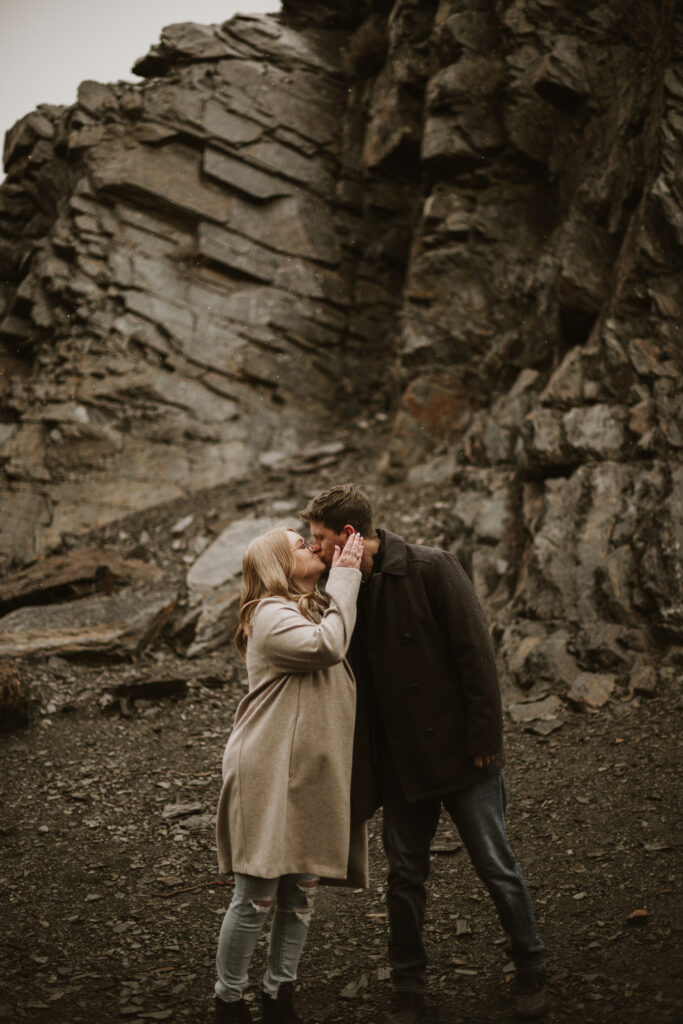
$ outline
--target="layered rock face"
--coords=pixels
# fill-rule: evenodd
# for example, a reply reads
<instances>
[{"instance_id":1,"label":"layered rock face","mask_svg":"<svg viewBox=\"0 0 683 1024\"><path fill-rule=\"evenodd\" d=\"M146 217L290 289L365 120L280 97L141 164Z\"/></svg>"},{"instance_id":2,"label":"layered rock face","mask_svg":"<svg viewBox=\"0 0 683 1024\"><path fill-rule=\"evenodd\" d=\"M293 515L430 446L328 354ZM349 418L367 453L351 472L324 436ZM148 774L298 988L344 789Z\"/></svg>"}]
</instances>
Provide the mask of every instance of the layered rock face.
<instances>
[{"instance_id":1,"label":"layered rock face","mask_svg":"<svg viewBox=\"0 0 683 1024\"><path fill-rule=\"evenodd\" d=\"M379 462L383 471L417 489L435 487L447 505L446 541L463 560L488 610L508 679L526 689L577 680L607 693L621 672L652 690L660 646L680 643L682 630L683 442L680 402L683 209L683 20L673 0L512 0L404 0L332 4L286 0L280 18L237 18L221 26L172 25L135 69L146 79L139 86L84 83L73 109L41 108L18 123L5 140L6 183L0 188L1 444L4 484L0 547L5 564L29 562L70 536L133 511L246 475L258 461L282 460L314 439L328 440L357 413L390 413L392 428Z\"/></svg>"},{"instance_id":2,"label":"layered rock face","mask_svg":"<svg viewBox=\"0 0 683 1024\"><path fill-rule=\"evenodd\" d=\"M362 354L367 385L387 360L381 339L400 294L393 272L370 277L354 251L375 234L376 218L363 221L343 167L345 79L340 62L341 30L295 32L270 19L238 18L225 26L172 25L136 70L149 78L139 86L82 84L76 106L67 110L43 108L20 121L7 137L0 215L3 229L0 340L2 346L3 414L0 437L5 481L1 546L3 557L22 562L52 549L62 539L134 511L246 475L264 453L286 454L311 438L319 443L335 425L334 405L353 385L354 363Z\"/></svg>"},{"instance_id":3,"label":"layered rock face","mask_svg":"<svg viewBox=\"0 0 683 1024\"><path fill-rule=\"evenodd\" d=\"M681 143L683 84L683 23L673 4L519 3L440 3L430 37L432 64L426 85L420 160L427 193L407 270L399 357L405 387L395 429L394 458L410 465L421 440L442 438L460 489L453 510L460 521L455 544L498 623L501 654L513 679L525 686L574 677L582 666L612 673L639 665L654 634L665 643L682 636L681 562L683 490L680 382L683 305ZM414 482L425 478L424 466L411 471Z\"/></svg>"}]
</instances>

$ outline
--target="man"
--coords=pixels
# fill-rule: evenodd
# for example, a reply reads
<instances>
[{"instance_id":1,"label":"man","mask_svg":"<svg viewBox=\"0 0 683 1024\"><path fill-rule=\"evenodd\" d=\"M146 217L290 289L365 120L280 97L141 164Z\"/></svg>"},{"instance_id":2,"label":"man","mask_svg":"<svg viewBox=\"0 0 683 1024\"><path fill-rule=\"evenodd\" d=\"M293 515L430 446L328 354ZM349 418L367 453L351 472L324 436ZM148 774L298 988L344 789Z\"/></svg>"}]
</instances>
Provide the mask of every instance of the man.
<instances>
[{"instance_id":1,"label":"man","mask_svg":"<svg viewBox=\"0 0 683 1024\"><path fill-rule=\"evenodd\" d=\"M389 923L389 954L393 991L387 1024L413 1024L423 1016L427 960L422 938L430 846L443 804L455 823L474 866L494 900L516 969L515 1012L521 1018L541 1017L548 1009L543 944L537 937L534 917L523 875L508 844L505 829L505 792L502 774L502 710L494 655L484 616L468 578L455 557L439 549L410 544L387 530L374 530L371 502L356 484L332 487L310 501L300 515L309 522L313 550L330 566L336 545L342 546L354 530L365 538L357 621L348 655L357 681L357 709L351 808L355 817L367 818L383 805L383 841L389 865L387 900Z\"/></svg>"}]
</instances>

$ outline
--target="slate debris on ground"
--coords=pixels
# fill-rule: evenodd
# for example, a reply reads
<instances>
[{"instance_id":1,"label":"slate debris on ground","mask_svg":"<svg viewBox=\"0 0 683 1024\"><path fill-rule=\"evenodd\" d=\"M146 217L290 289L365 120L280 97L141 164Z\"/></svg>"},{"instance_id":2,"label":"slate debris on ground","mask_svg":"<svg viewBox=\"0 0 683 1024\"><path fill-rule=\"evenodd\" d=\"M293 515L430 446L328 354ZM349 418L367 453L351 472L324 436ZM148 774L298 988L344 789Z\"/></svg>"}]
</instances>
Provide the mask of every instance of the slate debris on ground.
<instances>
[{"instance_id":1,"label":"slate debris on ground","mask_svg":"<svg viewBox=\"0 0 683 1024\"><path fill-rule=\"evenodd\" d=\"M220 760L234 710L245 689L244 664L226 647L188 659L170 631L131 660L96 663L54 655L18 661L15 668L30 687L29 725L0 739L3 814L0 880L4 893L0 1021L78 1024L113 1016L128 1021L209 1021L216 938L230 895L229 880L216 874L213 820L220 784ZM549 969L554 1001L553 1020L675 1022L681 995L676 951L682 925L676 886L680 843L680 813L675 801L681 706L674 675L663 673L655 690L639 691L619 681L603 704L565 701L564 679L505 695L517 712L506 716L510 837L526 875L551 956ZM478 1024L509 1021L513 973L491 903L476 878L451 822L443 820L434 841L425 935L431 962L427 1024L446 1019ZM321 890L300 980L300 1001L309 1022L376 1022L389 996L386 951L385 871L379 815L370 826L372 881L368 892ZM184 500L98 531L89 540L128 553L144 541L147 560L160 567L185 601L186 552L172 547L172 526L194 513L183 534L217 537L249 508L255 517L301 507L301 499L340 479L373 479L352 453L330 470L292 479L285 469L244 486L209 491L201 507ZM407 491L369 483L383 523L414 540L449 545L444 485L423 491L417 504ZM255 995L265 954L262 940L251 975ZM549 650L562 666L560 645ZM548 724L552 731L527 731Z\"/></svg>"},{"instance_id":2,"label":"slate debris on ground","mask_svg":"<svg viewBox=\"0 0 683 1024\"><path fill-rule=\"evenodd\" d=\"M80 1024L113 1015L124 1021L209 1020L216 934L230 897L229 879L216 874L213 828L222 747L242 685L210 686L190 685L186 699L161 698L134 706L132 717L104 716L94 699L72 712L40 710L31 728L5 736L1 749L3 788L4 977L0 1020ZM679 825L672 799L678 737L672 717L678 703L675 692L667 692L657 701L610 704L589 721L575 714L550 738L536 737L511 723L507 728L510 839L524 868L538 914L540 930L552 953L549 970L554 999L553 1021L579 1019L588 1024L614 1020L676 1022L680 997L676 951L681 925L676 901ZM430 957L429 1023L451 1018L480 1024L510 1020L511 969L492 906L472 870L449 820L443 817L435 840L425 936ZM299 998L309 1021L376 1022L387 997L385 879L379 814L370 824L372 879L368 891L321 890L301 973ZM96 668L78 665L72 674L94 698ZM251 974L254 992L263 966L264 945L261 940Z\"/></svg>"}]
</instances>

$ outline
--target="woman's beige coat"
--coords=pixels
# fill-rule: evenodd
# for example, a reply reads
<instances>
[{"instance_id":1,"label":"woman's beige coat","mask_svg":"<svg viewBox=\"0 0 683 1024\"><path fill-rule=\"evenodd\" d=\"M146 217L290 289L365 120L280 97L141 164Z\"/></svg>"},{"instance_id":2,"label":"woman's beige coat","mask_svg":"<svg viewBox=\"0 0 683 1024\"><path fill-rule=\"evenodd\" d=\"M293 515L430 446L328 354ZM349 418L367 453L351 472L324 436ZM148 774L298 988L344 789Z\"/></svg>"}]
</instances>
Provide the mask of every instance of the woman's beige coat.
<instances>
[{"instance_id":1,"label":"woman's beige coat","mask_svg":"<svg viewBox=\"0 0 683 1024\"><path fill-rule=\"evenodd\" d=\"M217 834L219 870L270 878L293 872L319 875L323 881L367 886L367 836L365 824L350 823L350 789L356 694L353 676L344 659L355 623L356 601L361 575L355 568L332 568L325 590L331 602L321 621L314 624L300 613L295 603L275 597L262 600L254 613L246 654L249 692L239 704L223 760L223 785L218 805Z\"/></svg>"}]
</instances>

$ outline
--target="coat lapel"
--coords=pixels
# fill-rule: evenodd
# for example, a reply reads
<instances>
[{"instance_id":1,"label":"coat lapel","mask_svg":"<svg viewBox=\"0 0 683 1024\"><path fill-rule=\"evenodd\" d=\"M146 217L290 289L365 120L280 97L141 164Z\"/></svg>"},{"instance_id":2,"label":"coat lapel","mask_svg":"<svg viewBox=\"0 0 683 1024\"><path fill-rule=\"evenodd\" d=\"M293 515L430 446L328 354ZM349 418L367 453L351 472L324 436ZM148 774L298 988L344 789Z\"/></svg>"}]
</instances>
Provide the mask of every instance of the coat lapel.
<instances>
[{"instance_id":1,"label":"coat lapel","mask_svg":"<svg viewBox=\"0 0 683 1024\"><path fill-rule=\"evenodd\" d=\"M370 589L369 596L369 617L368 628L371 635L374 628L376 613L385 575L402 576L406 575L406 548L405 541L400 537L387 530L379 531L382 535L384 547L380 571L373 573L367 583Z\"/></svg>"}]
</instances>

